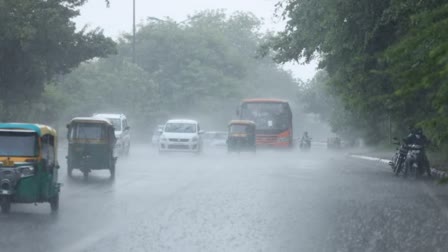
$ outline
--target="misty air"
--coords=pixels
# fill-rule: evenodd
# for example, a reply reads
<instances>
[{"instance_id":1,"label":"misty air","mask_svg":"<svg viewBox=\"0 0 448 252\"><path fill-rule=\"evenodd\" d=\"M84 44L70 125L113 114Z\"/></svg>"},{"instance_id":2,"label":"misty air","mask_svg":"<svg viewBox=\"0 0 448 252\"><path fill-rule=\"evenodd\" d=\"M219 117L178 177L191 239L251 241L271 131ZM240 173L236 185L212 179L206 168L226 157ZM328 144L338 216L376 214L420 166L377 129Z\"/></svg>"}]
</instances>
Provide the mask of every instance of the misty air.
<instances>
[{"instance_id":1,"label":"misty air","mask_svg":"<svg viewBox=\"0 0 448 252\"><path fill-rule=\"evenodd\" d=\"M448 251L448 36L448 4L444 1L420 1L238 0L145 1L141 0L0 0L0 252L9 252L244 251Z\"/></svg>"}]
</instances>

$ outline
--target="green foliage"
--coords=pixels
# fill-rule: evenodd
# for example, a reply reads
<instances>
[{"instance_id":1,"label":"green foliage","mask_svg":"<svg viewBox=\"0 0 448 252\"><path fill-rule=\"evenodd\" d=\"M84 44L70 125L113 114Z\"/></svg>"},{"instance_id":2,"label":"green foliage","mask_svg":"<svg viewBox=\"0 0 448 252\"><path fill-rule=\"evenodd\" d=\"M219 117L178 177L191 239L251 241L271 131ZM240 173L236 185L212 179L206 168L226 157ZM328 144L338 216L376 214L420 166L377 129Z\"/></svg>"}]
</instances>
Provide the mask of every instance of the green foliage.
<instances>
[{"instance_id":1,"label":"green foliage","mask_svg":"<svg viewBox=\"0 0 448 252\"><path fill-rule=\"evenodd\" d=\"M82 0L61 0L47 1L25 0L1 0L0 6L0 86L2 95L0 99L2 110L0 114L3 120L24 119L18 116L18 107L30 105L37 100L45 89L45 84L51 81L56 77L68 73L72 69L78 66L83 61L97 57L104 57L115 52L115 43L110 39L105 37L100 29L89 31L83 29L78 32L72 19L79 15L77 8L86 2Z\"/></svg>"},{"instance_id":2,"label":"green foliage","mask_svg":"<svg viewBox=\"0 0 448 252\"><path fill-rule=\"evenodd\" d=\"M341 101L343 106L338 106L338 111L331 111L340 120L332 121L330 116L324 115L332 124L334 130L339 133L346 129L357 127L359 135L374 143L386 138L388 134L388 119L392 118L393 130L402 134L409 124L424 125L437 144L446 143L448 139L446 128L448 124L447 106L448 96L446 83L447 79L447 1L439 0L424 1L414 0L382 0L378 1L362 0L335 1L331 0L290 0L284 2L284 16L287 20L286 29L269 40L262 48L264 54L268 55L270 49L274 51L274 59L280 62L286 62L292 60L309 62L318 54L321 67L329 73L329 80L325 84L331 88L331 95L337 96ZM309 105L317 106L315 101Z\"/></svg>"},{"instance_id":3,"label":"green foliage","mask_svg":"<svg viewBox=\"0 0 448 252\"><path fill-rule=\"evenodd\" d=\"M445 28L448 27L448 3L436 9L424 11L412 17L411 20L410 30L402 40L388 49L385 54L385 60L390 67L388 72L394 80L395 91L393 95L394 100L401 101L395 106L405 108L413 108L414 115L413 118L414 122L419 123L429 130L434 139L439 143L446 143L448 139L448 87L447 83L448 77L448 35Z\"/></svg>"},{"instance_id":4,"label":"green foliage","mask_svg":"<svg viewBox=\"0 0 448 252\"><path fill-rule=\"evenodd\" d=\"M264 39L259 31L261 21L249 13L236 13L228 15L221 11L204 11L190 17L183 24L170 20L152 20L140 25L136 35L136 61L132 64L132 36L127 34L120 38L118 45L118 55L102 60L90 62L82 65L60 81L56 87L59 92L69 94L65 104L59 112L61 120L69 120L72 116L89 115L95 112L122 112L127 114L134 129L150 132L148 128L163 122L170 117L193 117L203 121L204 126L225 128L228 122L235 114L235 110L240 100L245 97L262 96L285 98L294 98L297 90L297 83L288 72L281 69L270 59L260 59L255 57L258 44Z\"/></svg>"}]
</instances>

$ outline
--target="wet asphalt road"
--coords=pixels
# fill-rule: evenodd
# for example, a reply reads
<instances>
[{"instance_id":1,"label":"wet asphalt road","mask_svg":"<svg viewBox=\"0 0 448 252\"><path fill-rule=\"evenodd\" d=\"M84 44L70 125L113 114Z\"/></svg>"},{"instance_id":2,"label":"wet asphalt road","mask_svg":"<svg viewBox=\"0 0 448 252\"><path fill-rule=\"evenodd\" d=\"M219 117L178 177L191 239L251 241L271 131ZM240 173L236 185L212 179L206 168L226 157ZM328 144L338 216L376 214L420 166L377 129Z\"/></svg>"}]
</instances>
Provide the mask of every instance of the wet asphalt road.
<instances>
[{"instance_id":1,"label":"wet asphalt road","mask_svg":"<svg viewBox=\"0 0 448 252\"><path fill-rule=\"evenodd\" d=\"M148 145L133 146L130 157L119 160L116 181L110 181L108 171L94 172L88 182L83 182L81 173L75 173L75 179L67 179L64 164L61 169L60 179L63 184L60 211L57 216L51 215L49 204L31 205L13 205L11 215L0 217L0 251L68 251L302 251L448 251L448 187L438 185L431 181L416 181L393 177L389 169L377 163L352 159L340 153L330 153L323 149L314 148L310 153L260 151L256 154L227 155L224 150L209 151L199 156L184 154L160 155ZM64 161L61 154L60 163Z\"/></svg>"}]
</instances>

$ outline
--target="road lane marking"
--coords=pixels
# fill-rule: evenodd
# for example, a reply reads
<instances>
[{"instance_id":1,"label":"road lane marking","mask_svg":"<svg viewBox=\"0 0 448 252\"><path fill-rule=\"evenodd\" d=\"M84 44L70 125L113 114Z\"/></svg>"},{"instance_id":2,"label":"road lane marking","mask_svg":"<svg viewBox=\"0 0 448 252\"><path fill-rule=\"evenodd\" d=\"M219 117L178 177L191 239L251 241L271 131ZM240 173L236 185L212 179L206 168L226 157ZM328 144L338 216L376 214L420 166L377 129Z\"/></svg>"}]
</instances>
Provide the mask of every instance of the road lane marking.
<instances>
[{"instance_id":1,"label":"road lane marking","mask_svg":"<svg viewBox=\"0 0 448 252\"><path fill-rule=\"evenodd\" d=\"M377 161L382 163L389 164L390 161L391 163L391 160L378 158L374 157L367 156L361 155L350 155L350 157L361 159L372 161Z\"/></svg>"}]
</instances>

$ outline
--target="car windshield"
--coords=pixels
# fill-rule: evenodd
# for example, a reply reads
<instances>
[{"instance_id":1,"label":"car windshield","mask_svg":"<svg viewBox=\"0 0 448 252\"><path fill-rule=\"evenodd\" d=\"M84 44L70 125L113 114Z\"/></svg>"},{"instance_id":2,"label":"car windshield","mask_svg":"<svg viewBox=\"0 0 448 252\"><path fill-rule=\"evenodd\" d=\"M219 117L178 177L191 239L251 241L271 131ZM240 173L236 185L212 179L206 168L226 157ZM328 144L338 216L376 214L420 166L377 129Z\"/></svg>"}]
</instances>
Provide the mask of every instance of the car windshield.
<instances>
[{"instance_id":1,"label":"car windshield","mask_svg":"<svg viewBox=\"0 0 448 252\"><path fill-rule=\"evenodd\" d=\"M32 133L24 132L0 132L0 156L14 157L15 156L34 157L38 155L37 140L37 134L33 132Z\"/></svg>"},{"instance_id":2,"label":"car windshield","mask_svg":"<svg viewBox=\"0 0 448 252\"><path fill-rule=\"evenodd\" d=\"M94 140L98 140L105 139L106 137L106 131L105 127L101 124L87 123L77 123L73 128L72 126L70 137L72 139L81 139Z\"/></svg>"},{"instance_id":3,"label":"car windshield","mask_svg":"<svg viewBox=\"0 0 448 252\"><path fill-rule=\"evenodd\" d=\"M164 132L173 133L196 133L197 128L196 125L197 124L189 123L167 123L165 127Z\"/></svg>"}]
</instances>

